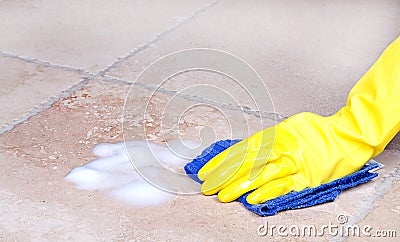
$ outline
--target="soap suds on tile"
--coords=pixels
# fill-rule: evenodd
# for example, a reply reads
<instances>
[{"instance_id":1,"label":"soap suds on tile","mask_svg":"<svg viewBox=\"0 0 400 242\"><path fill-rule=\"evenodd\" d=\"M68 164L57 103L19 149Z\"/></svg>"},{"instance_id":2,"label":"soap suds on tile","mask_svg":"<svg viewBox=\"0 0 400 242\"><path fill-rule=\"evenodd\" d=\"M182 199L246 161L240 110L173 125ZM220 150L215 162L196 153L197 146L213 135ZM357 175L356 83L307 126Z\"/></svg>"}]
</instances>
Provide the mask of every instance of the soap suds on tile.
<instances>
[{"instance_id":1,"label":"soap suds on tile","mask_svg":"<svg viewBox=\"0 0 400 242\"><path fill-rule=\"evenodd\" d=\"M74 184L76 188L84 190L98 190L103 191L106 195L124 203L137 207L152 206L167 202L175 198L177 193L185 193L189 191L199 190L198 185L193 182L190 178L183 174L183 166L201 153L203 147L197 142L190 140L176 140L163 144L157 144L153 142L142 140L132 140L130 141L115 143L100 143L93 148L93 152L98 158L82 166L74 168L65 176L65 180Z\"/></svg>"}]
</instances>

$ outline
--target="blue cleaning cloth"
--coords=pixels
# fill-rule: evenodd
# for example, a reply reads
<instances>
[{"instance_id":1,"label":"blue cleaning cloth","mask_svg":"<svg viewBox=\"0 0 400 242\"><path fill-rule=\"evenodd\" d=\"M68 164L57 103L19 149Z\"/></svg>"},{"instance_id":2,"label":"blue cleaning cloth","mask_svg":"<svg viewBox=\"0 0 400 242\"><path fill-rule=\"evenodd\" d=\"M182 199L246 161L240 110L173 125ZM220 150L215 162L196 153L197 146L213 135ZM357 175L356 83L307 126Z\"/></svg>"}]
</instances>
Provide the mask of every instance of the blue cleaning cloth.
<instances>
[{"instance_id":1,"label":"blue cleaning cloth","mask_svg":"<svg viewBox=\"0 0 400 242\"><path fill-rule=\"evenodd\" d=\"M261 204L250 204L246 202L246 198L250 191L236 200L241 202L247 209L261 216L269 216L274 215L280 211L284 210L295 209L313 206L322 203L334 201L337 196L345 189L364 183L379 175L373 171L382 167L383 165L375 161L371 160L358 171L345 177L326 183L314 188L307 188L301 191L290 193L273 199ZM199 183L203 183L197 176L198 171L212 158L232 145L240 141L241 140L222 140L213 144L207 148L197 157L190 163L186 164L184 168L188 176Z\"/></svg>"}]
</instances>

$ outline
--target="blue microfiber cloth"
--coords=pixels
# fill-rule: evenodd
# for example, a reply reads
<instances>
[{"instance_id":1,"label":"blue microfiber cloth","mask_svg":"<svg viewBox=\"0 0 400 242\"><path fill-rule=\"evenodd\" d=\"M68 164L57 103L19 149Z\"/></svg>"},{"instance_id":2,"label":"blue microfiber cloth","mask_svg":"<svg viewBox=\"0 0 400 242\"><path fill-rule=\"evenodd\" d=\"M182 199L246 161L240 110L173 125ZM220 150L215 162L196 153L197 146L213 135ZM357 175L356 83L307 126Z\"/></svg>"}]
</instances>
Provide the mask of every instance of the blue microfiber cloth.
<instances>
[{"instance_id":1,"label":"blue microfiber cloth","mask_svg":"<svg viewBox=\"0 0 400 242\"><path fill-rule=\"evenodd\" d=\"M378 176L379 174L372 172L382 167L383 165L375 161L371 160L358 171L345 177L326 183L314 188L307 188L301 191L290 193L273 199L261 204L250 204L246 202L246 198L250 191L236 200L241 202L247 209L261 216L269 216L274 215L280 211L285 210L302 208L333 201L343 190L366 182ZM186 164L184 168L188 176L199 183L203 183L197 176L198 171L212 158L232 145L240 141L241 140L222 140L213 144L207 148L197 157L190 163Z\"/></svg>"}]
</instances>

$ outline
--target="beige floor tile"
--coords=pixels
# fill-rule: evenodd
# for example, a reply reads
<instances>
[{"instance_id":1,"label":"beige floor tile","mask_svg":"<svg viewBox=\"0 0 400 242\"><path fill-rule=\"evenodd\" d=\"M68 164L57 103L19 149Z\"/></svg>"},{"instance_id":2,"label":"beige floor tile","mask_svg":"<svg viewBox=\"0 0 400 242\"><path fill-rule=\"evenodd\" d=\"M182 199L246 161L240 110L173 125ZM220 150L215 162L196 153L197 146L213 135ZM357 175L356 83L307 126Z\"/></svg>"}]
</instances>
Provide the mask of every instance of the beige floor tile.
<instances>
[{"instance_id":1,"label":"beige floor tile","mask_svg":"<svg viewBox=\"0 0 400 242\"><path fill-rule=\"evenodd\" d=\"M361 237L355 237L350 239L350 241L365 241L366 238L370 241L398 241L400 230L400 225L398 221L400 210L400 187L398 179L397 181L394 181L393 187L384 195L382 199L374 204L374 209L368 215L365 220L358 224L361 231Z\"/></svg>"},{"instance_id":2,"label":"beige floor tile","mask_svg":"<svg viewBox=\"0 0 400 242\"><path fill-rule=\"evenodd\" d=\"M214 48L229 52L248 62L260 75L271 93L276 112L286 116L303 111L310 111L325 115L333 113L345 104L347 95L351 87L373 63L385 47L399 34L398 27L400 12L399 2L394 0L351 2L332 1L328 3L319 1L264 1L257 4L223 1L196 19L165 38L153 47L134 56L110 71L109 75L134 80L140 71L155 60L167 54L189 48ZM271 106L260 103L261 109L269 112ZM250 90L255 97L258 93L257 88L262 88L257 86ZM185 82L199 84L198 80L185 79ZM155 80L146 80L148 84ZM214 78L215 82L221 80ZM228 91L232 86L227 86Z\"/></svg>"},{"instance_id":3,"label":"beige floor tile","mask_svg":"<svg viewBox=\"0 0 400 242\"><path fill-rule=\"evenodd\" d=\"M122 84L114 84L94 81L68 98L63 98L48 109L1 136L1 162L3 166L0 176L3 181L1 185L1 202L10 209L2 210L0 231L5 239L38 239L42 238L53 239L115 239L126 240L135 238L140 239L170 240L190 238L199 239L225 237L227 232L231 233L227 238L257 238L255 231L259 218L244 210L236 203L227 205L223 210L217 209L209 204L219 205L214 199L201 196L184 196L169 204L143 209L135 209L118 204L95 192L84 192L77 190L63 180L63 176L73 167L84 164L94 158L90 149L99 142L114 142L122 140L121 117L125 99L129 86ZM164 122L176 120L173 116L180 115L188 100L173 100L171 96L164 94L154 94L148 105L152 107L148 115L144 116L141 108L149 96L148 90L137 87L139 96L131 102L138 109L132 115L138 119L126 121L126 136L137 134L131 138L155 137L158 142L175 138L174 133L166 131L164 137L159 121L160 115L165 116ZM199 138L195 126L218 126L216 130L217 138L224 137L230 133L219 132L229 128L225 122L220 123L218 114L206 107L192 109L182 116L183 123L180 129L183 137ZM155 107L162 107L169 102L174 103L173 112L164 111ZM212 236L204 232L214 225L217 220ZM217 219L227 213L236 219ZM187 230L188 224L193 224L202 229ZM256 125L258 118L249 117L250 122ZM210 112L206 118L202 118L199 112ZM148 131L143 133L143 127L149 127ZM248 219L239 221L243 216Z\"/></svg>"},{"instance_id":4,"label":"beige floor tile","mask_svg":"<svg viewBox=\"0 0 400 242\"><path fill-rule=\"evenodd\" d=\"M377 160L386 165L382 171L373 193L369 194L369 199L370 201L362 205L364 211L360 210L360 218L362 215L362 221L356 224L360 228L361 234L360 238L357 236L349 237L349 241L365 241L366 238L369 241L398 241L400 230L399 216L400 210L400 183L399 185L400 177L400 157L399 152L387 151L377 157Z\"/></svg>"},{"instance_id":5,"label":"beige floor tile","mask_svg":"<svg viewBox=\"0 0 400 242\"><path fill-rule=\"evenodd\" d=\"M37 108L40 108L40 104L42 104L54 97L55 97L65 90L78 83L81 79L80 75L75 73L61 70L44 67L12 58L0 57L0 108L1 112L0 119L0 128L4 128L13 121L17 120L30 112L35 112Z\"/></svg>"},{"instance_id":6,"label":"beige floor tile","mask_svg":"<svg viewBox=\"0 0 400 242\"><path fill-rule=\"evenodd\" d=\"M260 129L261 119L251 115L245 115L241 111L231 110L218 110L218 108L182 98L160 93L152 94L149 90L139 87L133 87L128 99L126 99L130 86L123 84L115 84L98 81L91 81L88 85L69 97L61 99L50 108L26 121L14 129L0 136L1 147L13 150L13 154L29 158L37 165L41 167L48 167L57 166L59 158L68 161L68 167L81 164L89 160L83 154L90 154L90 149L99 142L116 142L125 139L140 139L144 138L158 142L180 138L189 138L200 141L203 137L210 143L220 139L234 139L246 137ZM269 121L269 126L273 125L273 121Z\"/></svg>"},{"instance_id":7,"label":"beige floor tile","mask_svg":"<svg viewBox=\"0 0 400 242\"><path fill-rule=\"evenodd\" d=\"M85 68L91 71L97 71L106 67L119 57L153 39L160 33L175 25L209 2L205 1L153 1L144 3L139 1L81 1L77 2L63 1L40 0L38 1L24 1L20 2L8 1L3 2L0 11L0 30L1 34L0 43L0 50L15 54L37 58L59 64L81 68Z\"/></svg>"},{"instance_id":8,"label":"beige floor tile","mask_svg":"<svg viewBox=\"0 0 400 242\"><path fill-rule=\"evenodd\" d=\"M122 133L125 137L138 139L144 137L160 142L176 138L178 134L185 138L199 139L199 131L203 127L213 127L216 135L210 138L230 138L230 126L213 107L202 105L192 109L194 101L161 93L151 94L149 90L136 86L132 87L134 95L127 100L127 111L130 115L125 115L124 125L125 129L121 128L124 103L129 89L128 85L102 82L95 80L70 96L62 99L50 108L35 116L0 137L1 168L1 201L8 209L2 211L0 233L5 239L32 239L47 238L51 240L67 239L116 240L142 239L147 240L181 240L185 239L198 240L262 240L269 239L289 241L297 238L283 238L278 235L261 237L257 233L257 228L268 220L269 226L313 225L319 227L330 222L335 223L339 214L353 216L360 203L369 198L365 197L374 191L374 186L381 178L345 192L334 202L305 209L283 212L273 217L261 218L247 211L239 203L221 204L213 197L206 197L201 195L183 196L172 202L155 207L136 209L115 202L96 192L79 191L63 180L63 176L72 168L92 160L91 147L100 142L114 142L122 140ZM233 123L246 125L252 130L257 130L260 119L251 115L235 116L239 111L224 111L226 116L231 118ZM306 237L300 239L320 241L320 237ZM143 107L147 107L148 115L144 115ZM325 235L323 239L330 239L329 235ZM164 124L160 123L161 116Z\"/></svg>"},{"instance_id":9,"label":"beige floor tile","mask_svg":"<svg viewBox=\"0 0 400 242\"><path fill-rule=\"evenodd\" d=\"M80 2L42 0L38 1L3 1L0 11L0 51L0 98L1 108L0 127L28 114L29 118L0 136L0 240L33 241L85 240L90 241L166 240L213 241L229 240L248 241L278 241L365 240L365 237L332 237L326 232L321 236L282 237L275 229L274 235L258 236L257 231L260 225L294 227L338 225L338 215L346 216L349 225L370 225L375 229L395 229L399 237L399 139L375 159L386 165L375 180L345 191L334 202L303 209L282 212L272 217L262 218L254 215L237 202L222 204L213 196L194 195L180 196L175 200L158 206L138 209L121 204L95 191L80 191L62 179L71 169L93 160L92 147L101 142L116 142L126 139L145 139L162 142L178 138L188 138L209 143L219 139L244 138L257 131L274 124L274 120L302 111L310 111L324 115L333 113L342 106L351 87L373 62L384 48L398 33L400 6L398 0L368 1L262 1L252 4L243 2L221 1L209 8L210 1L151 1L144 4L138 1ZM237 73L229 76L213 71L195 70L178 74L179 68L205 60L198 58L170 61L166 65L147 71L135 85L123 84L117 77L132 82L143 69L155 60L172 52L194 47L213 48L232 53L250 64L260 75L272 96L273 106L265 89L242 72L238 66L217 58L206 62L212 70L214 62ZM83 68L95 73L103 69L125 55L103 76L97 76L71 94L71 86L81 81L81 74L73 68ZM7 57L7 53L35 58L64 66L52 67ZM65 90L70 90L61 98L53 98ZM186 19L194 14L196 18Z\"/></svg>"}]
</instances>

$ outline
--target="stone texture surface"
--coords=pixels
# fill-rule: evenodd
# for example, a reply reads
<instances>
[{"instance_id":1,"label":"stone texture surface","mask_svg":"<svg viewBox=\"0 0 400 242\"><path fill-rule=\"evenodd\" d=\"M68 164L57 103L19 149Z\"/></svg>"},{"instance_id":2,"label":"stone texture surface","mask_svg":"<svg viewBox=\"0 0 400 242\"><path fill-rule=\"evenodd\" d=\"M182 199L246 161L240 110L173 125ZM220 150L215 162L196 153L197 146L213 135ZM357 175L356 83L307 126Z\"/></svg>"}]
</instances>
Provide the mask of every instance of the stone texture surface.
<instances>
[{"instance_id":1,"label":"stone texture surface","mask_svg":"<svg viewBox=\"0 0 400 242\"><path fill-rule=\"evenodd\" d=\"M375 159L382 163L386 166L380 173L380 178L376 181L374 190L366 195L364 202L360 204L357 214L359 222L352 224L358 226L361 232L361 236L348 237L350 241L377 241L381 240L388 241L397 241L399 236L399 225L398 220L400 199L399 195L400 189L399 183L400 179L400 172L399 168L400 162L400 156L398 152L390 151L386 151ZM364 235L363 233L363 229L365 229Z\"/></svg>"},{"instance_id":2,"label":"stone texture surface","mask_svg":"<svg viewBox=\"0 0 400 242\"><path fill-rule=\"evenodd\" d=\"M171 240L190 238L199 239L212 238L217 239L223 237L226 231L231 231L230 238L258 238L254 229L241 234L233 231L237 229L243 230L249 221L253 221L251 228L261 219L247 212L237 203L229 204L222 210L213 208L210 203L218 207L219 203L215 199L198 195L194 196L180 197L172 203L156 207L137 209L118 204L95 192L83 192L74 188L63 180L63 176L72 168L82 164L94 158L90 151L94 144L105 141L109 142L122 141L122 114L124 97L130 88L124 84L115 84L93 81L76 93L55 103L51 108L41 113L1 136L1 150L3 167L1 177L4 182L1 186L4 209L1 216L4 238L9 238L33 240L43 238L50 240L79 239L104 240L151 239ZM182 127L183 137L196 139L197 134L194 125L210 126L219 122L218 115L194 124L188 118L202 117L193 110L194 115L188 115ZM148 113L154 120L151 133L159 143L165 139L176 138L173 134L165 132L166 136L161 136L158 111L163 111L155 109ZM188 233L187 224L192 224L208 230L219 217L223 217L225 212L237 218L220 220L212 237L197 229ZM135 116L142 117L136 120L138 125L130 125L138 128L132 131L128 130L127 134L136 133L135 138L144 138L143 124L149 123L148 118L142 115L142 110L138 109ZM156 94L151 106L162 107L171 97L164 94ZM216 132L217 138L228 137L229 133L223 133L230 128L220 123ZM147 91L141 88L142 95L136 96L137 107L149 97ZM257 124L257 118L249 116L250 128L253 123ZM179 103L183 107L188 101L181 99ZM247 221L238 219L242 216L247 216ZM175 105L174 109L179 109L179 105Z\"/></svg>"},{"instance_id":3,"label":"stone texture surface","mask_svg":"<svg viewBox=\"0 0 400 242\"><path fill-rule=\"evenodd\" d=\"M192 23L184 26L150 48L134 56L112 69L106 74L134 81L140 71L155 60L173 52L189 48L209 48L223 50L241 58L257 71L271 94L275 109L277 113L287 116L303 111L309 111L324 115L332 114L345 104L347 95L352 86L368 69L387 45L398 35L398 23L400 19L400 3L395 0L354 2L345 4L335 1L320 3L316 1L265 1L252 4L237 1L233 3L223 0L201 18L194 19ZM262 102L258 103L262 110L270 111L269 101L265 107ZM252 95L257 96L259 85L250 90ZM197 80L184 80L196 84ZM149 84L155 80L144 80Z\"/></svg>"},{"instance_id":4,"label":"stone texture surface","mask_svg":"<svg viewBox=\"0 0 400 242\"><path fill-rule=\"evenodd\" d=\"M396 230L398 239L400 231L398 220L400 158L398 137L376 160L384 164L379 177L368 183L346 191L334 202L305 209L282 212L273 217L261 218L247 211L238 203L221 204L216 198L199 195L183 196L163 205L139 209L118 203L98 192L78 190L62 179L71 169L94 159L91 150L98 142L115 142L127 139L146 139L162 142L181 137L206 142L228 138L243 138L292 114L302 111L312 111L324 115L332 113L344 104L347 92L374 61L387 44L398 34L400 3L395 0L373 1L288 1L238 2L222 1L209 5L210 1L148 1L83 2L51 1L3 1L0 13L0 73L1 125L14 122L13 128L0 134L0 241L127 241L131 240L194 241L238 240L243 241L329 241L397 240L395 238L333 237L326 233L320 237L307 236L295 237L269 234L263 237L256 233L260 225L279 226L313 226L319 228L330 223L338 225L338 215L345 215L349 226L371 226L375 230ZM171 69L159 69L154 73L162 77L146 75L135 84L131 84L143 69L158 58L184 48L217 48L232 53L250 64L259 73L272 97L273 105L267 96L264 101L253 102L264 97L265 89L249 80L242 85L234 77L215 72L195 70L166 77L162 75L202 59L193 59L187 63L172 62ZM108 66L106 73L98 72ZM39 105L47 100L48 106ZM82 84L71 89L77 82ZM34 113L29 110L38 107Z\"/></svg>"},{"instance_id":5,"label":"stone texture surface","mask_svg":"<svg viewBox=\"0 0 400 242\"><path fill-rule=\"evenodd\" d=\"M80 75L75 73L41 66L37 64L29 63L23 61L5 57L0 57L0 108L1 112L0 119L0 128L4 127L12 121L22 117L25 114L33 111L52 97L59 95L62 91L66 90L81 80Z\"/></svg>"},{"instance_id":6,"label":"stone texture surface","mask_svg":"<svg viewBox=\"0 0 400 242\"><path fill-rule=\"evenodd\" d=\"M41 1L2 1L2 7L0 11L0 32L3 33L0 42L0 49L11 53L33 57L59 64L88 69L92 71L97 71L112 63L117 57L124 56L136 46L144 45L146 41L153 39L160 33L168 28L172 27L185 18L208 3L207 1L175 1L171 2L159 1L151 1L143 4L139 1L118 1L114 2L102 1L82 1L76 2L39 0Z\"/></svg>"},{"instance_id":7,"label":"stone texture surface","mask_svg":"<svg viewBox=\"0 0 400 242\"><path fill-rule=\"evenodd\" d=\"M393 156L377 158L389 166L385 168L383 176L369 183L343 193L336 202L305 209L281 213L273 217L261 218L246 211L239 203L221 204L213 197L205 197L201 195L182 196L170 203L154 207L137 209L119 204L97 192L79 191L63 180L63 176L72 168L83 164L94 158L90 149L99 142L114 142L123 140L122 133L125 137L135 139L144 137L160 142L176 138L179 133L184 138L199 139L198 127L215 127L215 139L219 139L229 137L230 123L220 123L219 116L201 106L197 109L191 109L189 114L183 117L184 123L174 123L174 117L182 116L180 112L162 112L164 105L173 102L175 111L185 108L190 101L177 97L160 93L154 94L149 103L151 107L146 116L140 107L148 105L149 90L134 86L135 92L130 116L138 118L124 122L126 129L122 132L124 98L127 94L130 86L123 84L106 83L95 79L80 90L68 97L61 99L50 108L33 117L0 137L0 149L2 165L1 178L1 200L3 205L1 229L5 238L13 238L19 240L33 240L43 238L50 240L83 239L98 240L156 239L169 240L191 238L197 240L211 239L216 240L223 239L253 240L265 238L257 236L257 228L267 221L270 226L312 225L319 227L330 222L335 223L339 213L350 217L354 216L360 205L369 201L369 194L374 194L377 184L396 168L398 164L391 163ZM248 127L258 129L259 118L247 115ZM210 114L205 120L201 114L205 111ZM187 231L188 224L193 225L193 230ZM239 118L231 115L231 119L237 122ZM161 115L166 126L160 125ZM178 126L171 129L174 124ZM329 235L323 237L328 239Z\"/></svg>"}]
</instances>

